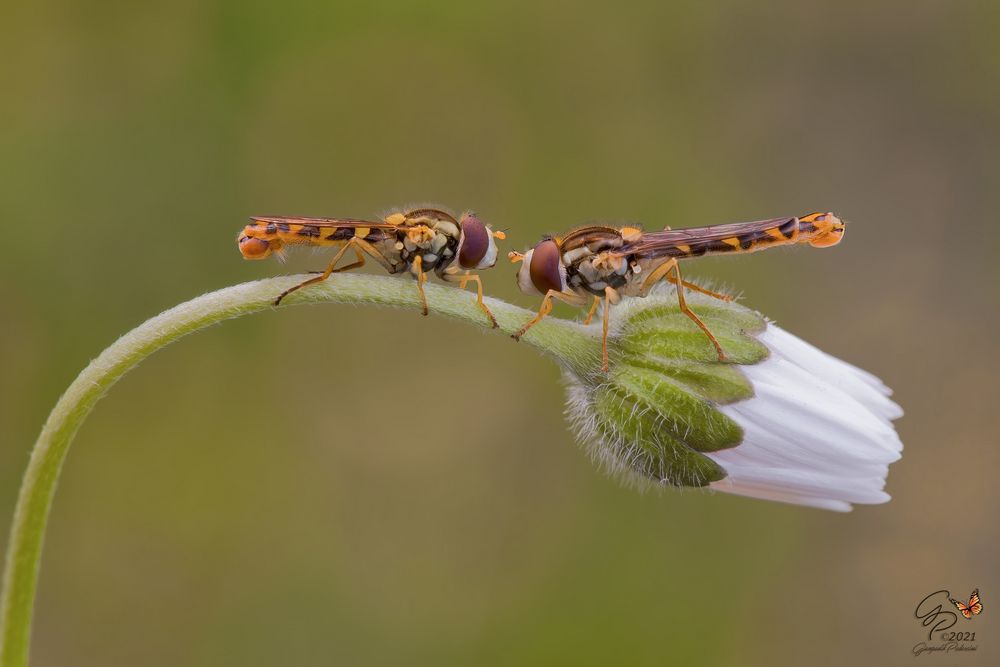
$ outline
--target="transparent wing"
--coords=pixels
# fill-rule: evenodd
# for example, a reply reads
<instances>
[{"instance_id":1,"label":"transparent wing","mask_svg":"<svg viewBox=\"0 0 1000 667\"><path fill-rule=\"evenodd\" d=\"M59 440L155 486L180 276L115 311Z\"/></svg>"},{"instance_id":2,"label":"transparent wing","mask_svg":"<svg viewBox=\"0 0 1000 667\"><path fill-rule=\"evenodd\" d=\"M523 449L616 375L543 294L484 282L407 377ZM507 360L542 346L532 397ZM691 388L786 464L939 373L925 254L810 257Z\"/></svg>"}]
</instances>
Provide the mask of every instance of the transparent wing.
<instances>
[{"instance_id":1,"label":"transparent wing","mask_svg":"<svg viewBox=\"0 0 1000 667\"><path fill-rule=\"evenodd\" d=\"M679 246L688 246L690 250L696 253L703 248L707 249L710 245L726 239L752 236L795 221L796 217L784 217L764 220L679 229L675 229L652 232L644 232L637 241L625 245L620 251L624 254L634 254L651 258L656 257L689 254L678 251Z\"/></svg>"},{"instance_id":2,"label":"transparent wing","mask_svg":"<svg viewBox=\"0 0 1000 667\"><path fill-rule=\"evenodd\" d=\"M254 221L266 224L305 225L321 228L359 228L366 227L380 229L395 229L400 226L382 221L374 221L350 218L297 217L269 216L251 217Z\"/></svg>"}]
</instances>

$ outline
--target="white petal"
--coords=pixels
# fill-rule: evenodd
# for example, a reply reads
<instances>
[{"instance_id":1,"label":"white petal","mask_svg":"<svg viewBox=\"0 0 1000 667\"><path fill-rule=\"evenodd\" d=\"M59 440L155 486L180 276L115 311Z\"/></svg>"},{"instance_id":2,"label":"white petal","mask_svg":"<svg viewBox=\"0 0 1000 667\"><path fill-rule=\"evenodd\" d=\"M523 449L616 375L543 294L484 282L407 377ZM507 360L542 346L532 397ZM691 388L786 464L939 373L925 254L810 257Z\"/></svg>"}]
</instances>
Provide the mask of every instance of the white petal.
<instances>
[{"instance_id":1,"label":"white petal","mask_svg":"<svg viewBox=\"0 0 1000 667\"><path fill-rule=\"evenodd\" d=\"M851 504L845 501L822 498L785 491L779 491L769 487L764 488L750 484L735 484L731 480L725 479L711 484L712 489L732 494L759 499L795 504L834 511L847 512L852 510Z\"/></svg>"},{"instance_id":2,"label":"white petal","mask_svg":"<svg viewBox=\"0 0 1000 667\"><path fill-rule=\"evenodd\" d=\"M883 490L889 464L899 459L902 445L890 420L900 417L903 410L887 397L891 392L878 378L825 353L771 324L758 339L769 347L772 355L762 363L741 367L754 387L754 398L719 408L744 428L744 441L736 447L707 454L726 470L728 477L711 485L714 489L730 493L841 511L850 510L850 503L884 503L890 498Z\"/></svg>"},{"instance_id":3,"label":"white petal","mask_svg":"<svg viewBox=\"0 0 1000 667\"><path fill-rule=\"evenodd\" d=\"M901 407L887 397L893 393L880 379L868 372L830 355L801 339L781 329L772 323L758 339L771 349L772 354L786 359L797 365L807 372L823 377L828 383L841 389L853 397L878 416L892 421L904 415Z\"/></svg>"}]
</instances>

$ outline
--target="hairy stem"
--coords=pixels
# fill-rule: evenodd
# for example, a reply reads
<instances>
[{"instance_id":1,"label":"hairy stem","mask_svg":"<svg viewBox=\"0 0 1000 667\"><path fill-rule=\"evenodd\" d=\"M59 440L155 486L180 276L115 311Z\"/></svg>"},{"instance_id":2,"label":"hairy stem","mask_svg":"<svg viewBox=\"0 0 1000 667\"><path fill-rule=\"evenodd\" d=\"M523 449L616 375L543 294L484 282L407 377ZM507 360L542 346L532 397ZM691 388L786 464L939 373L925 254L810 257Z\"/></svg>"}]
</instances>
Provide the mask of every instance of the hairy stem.
<instances>
[{"instance_id":1,"label":"hairy stem","mask_svg":"<svg viewBox=\"0 0 1000 667\"><path fill-rule=\"evenodd\" d=\"M204 295L159 314L117 340L86 367L63 394L51 412L34 447L20 489L9 538L0 603L0 667L19 667L27 664L31 620L44 535L59 473L73 438L94 405L115 382L149 354L187 334L228 319L269 309L276 295L303 280L306 276L285 276L234 286ZM393 306L419 310L420 304L414 282L390 277L340 274L323 283L291 294L282 305L326 302ZM598 363L599 345L595 329L549 318L533 328L523 340L567 365L591 368ZM490 327L473 294L450 287L424 285L431 312L466 321L486 329ZM485 299L499 323L499 331L511 334L535 313L494 299Z\"/></svg>"}]
</instances>

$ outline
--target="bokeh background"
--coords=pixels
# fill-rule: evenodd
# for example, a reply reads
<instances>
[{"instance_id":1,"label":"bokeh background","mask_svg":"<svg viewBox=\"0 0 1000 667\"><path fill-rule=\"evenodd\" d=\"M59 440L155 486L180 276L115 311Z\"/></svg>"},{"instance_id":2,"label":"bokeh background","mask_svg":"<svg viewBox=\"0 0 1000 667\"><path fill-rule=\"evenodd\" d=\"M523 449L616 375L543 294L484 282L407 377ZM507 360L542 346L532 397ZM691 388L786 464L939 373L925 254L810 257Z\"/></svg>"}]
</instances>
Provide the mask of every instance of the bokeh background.
<instances>
[{"instance_id":1,"label":"bokeh background","mask_svg":"<svg viewBox=\"0 0 1000 667\"><path fill-rule=\"evenodd\" d=\"M1000 208L1000 9L988 2L519 2L68 2L9 0L0 6L0 224L6 249L0 267L0 529L3 542L29 448L54 400L88 360L125 331L171 305L224 285L323 265L322 256L302 254L289 266L242 261L233 240L249 214L376 215L393 206L427 201L476 210L520 247L586 220L632 221L678 227L832 210L852 222L845 243L829 252L798 249L695 262L688 272L730 284L752 305L809 341L883 377L908 413L897 425L907 449L888 477L892 502L843 515L698 492L640 495L599 474L573 442L563 422L558 369L526 347L454 322L402 312L327 306L268 313L214 327L156 354L113 389L80 432L63 475L46 544L33 640L36 665L474 664L479 665L900 664L923 636L913 606L936 588L984 592L978 654L955 657L963 665L997 659L1000 544L997 534L998 215ZM503 264L486 277L487 291L530 307Z\"/></svg>"}]
</instances>

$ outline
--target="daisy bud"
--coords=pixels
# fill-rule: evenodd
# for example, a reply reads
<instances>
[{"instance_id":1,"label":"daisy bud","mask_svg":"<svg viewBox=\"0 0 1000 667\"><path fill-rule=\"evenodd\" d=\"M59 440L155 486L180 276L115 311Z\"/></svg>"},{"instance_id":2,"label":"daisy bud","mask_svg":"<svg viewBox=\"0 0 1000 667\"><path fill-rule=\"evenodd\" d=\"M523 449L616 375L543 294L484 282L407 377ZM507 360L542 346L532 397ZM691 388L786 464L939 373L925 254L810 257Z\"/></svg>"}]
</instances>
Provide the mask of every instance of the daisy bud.
<instances>
[{"instance_id":1,"label":"daisy bud","mask_svg":"<svg viewBox=\"0 0 1000 667\"><path fill-rule=\"evenodd\" d=\"M730 493L839 511L850 511L852 503L884 503L890 498L883 490L889 464L899 459L902 445L891 422L903 413L888 397L891 391L872 375L823 352L767 321L763 316L738 305L691 293L686 297L722 345L730 363L720 363L708 338L679 310L673 289L666 289L641 299L626 299L612 311L611 368L607 374L574 367L566 369L568 419L594 459L608 471L640 486L706 487Z\"/></svg>"}]
</instances>

